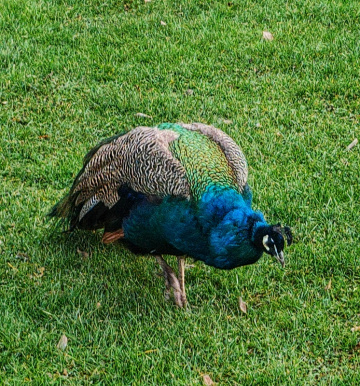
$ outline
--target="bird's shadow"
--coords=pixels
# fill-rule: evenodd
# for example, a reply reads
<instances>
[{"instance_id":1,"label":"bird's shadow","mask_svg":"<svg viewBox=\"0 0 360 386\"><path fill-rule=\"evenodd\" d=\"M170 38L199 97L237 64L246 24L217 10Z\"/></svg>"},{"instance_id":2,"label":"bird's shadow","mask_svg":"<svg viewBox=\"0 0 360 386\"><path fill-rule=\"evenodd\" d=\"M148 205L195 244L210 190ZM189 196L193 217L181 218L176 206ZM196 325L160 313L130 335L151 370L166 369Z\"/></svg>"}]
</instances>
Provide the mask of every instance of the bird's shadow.
<instances>
[{"instance_id":1,"label":"bird's shadow","mask_svg":"<svg viewBox=\"0 0 360 386\"><path fill-rule=\"evenodd\" d=\"M58 278L66 283L72 283L72 288L77 286L86 297L101 300L107 304L107 317L116 317L117 312L146 312L147 308L152 308L154 303L158 302L165 306L162 294L164 286L158 265L153 257L148 255L138 255L131 252L123 246L120 242L106 245L101 242L101 233L78 230L71 233L60 231L51 233L44 242L47 250L45 265L55 272ZM67 288L65 283L61 286L65 292Z\"/></svg>"},{"instance_id":2,"label":"bird's shadow","mask_svg":"<svg viewBox=\"0 0 360 386\"><path fill-rule=\"evenodd\" d=\"M155 309L162 312L179 312L178 308L171 301L164 300L164 282L161 270L154 257L150 255L136 254L130 251L120 242L105 245L101 242L102 232L77 230L70 232L62 231L58 226L48 234L44 243L47 249L47 258L44 264L48 264L52 270L58 273L59 280L80 287L85 298L103 299L107 306L107 316L116 318L118 314L126 312L146 314L153 313ZM191 259L187 259L187 264L191 267L186 270L186 283L190 305L186 311L199 309L207 303L211 308L218 303L215 299L219 296L223 299L224 295L230 288L224 289L225 281L223 276L231 273L220 271L215 271L219 274L214 275L213 268L195 262ZM168 263L175 268L177 264L175 257L165 256ZM221 308L234 308L233 301L228 304L223 304ZM67 286L60 282L62 290L67 291ZM69 287L69 292L74 290Z\"/></svg>"}]
</instances>

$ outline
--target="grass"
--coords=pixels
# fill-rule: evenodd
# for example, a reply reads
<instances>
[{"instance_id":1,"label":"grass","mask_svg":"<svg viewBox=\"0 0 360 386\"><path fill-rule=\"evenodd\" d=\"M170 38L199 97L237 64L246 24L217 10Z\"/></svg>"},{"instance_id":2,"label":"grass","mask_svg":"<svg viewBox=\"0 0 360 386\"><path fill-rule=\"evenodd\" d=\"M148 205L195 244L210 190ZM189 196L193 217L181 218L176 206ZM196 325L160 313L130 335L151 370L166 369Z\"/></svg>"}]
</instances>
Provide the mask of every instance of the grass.
<instances>
[{"instance_id":1,"label":"grass","mask_svg":"<svg viewBox=\"0 0 360 386\"><path fill-rule=\"evenodd\" d=\"M0 20L0 298L0 379L2 384L20 384L33 381L37 384L134 384L179 385L202 384L204 373L220 384L359 385L360 333L350 329L360 325L359 202L359 145L347 152L345 147L359 135L359 56L360 10L357 0L341 2L334 0L288 2L283 0L214 2L187 0L182 1L58 0L2 0ZM263 211L267 219L292 225L296 243L286 251L287 265L284 270L264 256L257 264L225 273L198 263L186 272L190 310L182 311L163 299L163 284L154 260L127 252L119 246L102 246L99 234L77 233L71 237L54 231L44 216L55 202L63 196L80 167L83 155L100 140L136 126L178 121L211 123L229 133L242 147L249 161L255 207ZM63 333L69 338L65 352L55 347ZM242 315L237 302L240 295L247 304L249 313ZM273 32L274 41L263 41L263 30ZM139 111L153 118L136 117ZM91 254L80 256L77 249ZM331 279L331 290L324 289Z\"/></svg>"}]
</instances>

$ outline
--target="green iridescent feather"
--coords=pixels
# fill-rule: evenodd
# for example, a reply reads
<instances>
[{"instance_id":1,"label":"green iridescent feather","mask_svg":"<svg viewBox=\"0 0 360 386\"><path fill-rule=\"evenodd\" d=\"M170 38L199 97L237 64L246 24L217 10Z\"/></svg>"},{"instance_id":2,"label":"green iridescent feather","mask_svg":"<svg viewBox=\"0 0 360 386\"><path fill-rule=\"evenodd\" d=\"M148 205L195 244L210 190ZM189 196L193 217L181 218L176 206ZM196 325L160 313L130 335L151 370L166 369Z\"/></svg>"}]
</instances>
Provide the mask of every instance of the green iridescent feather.
<instances>
[{"instance_id":1,"label":"green iridescent feather","mask_svg":"<svg viewBox=\"0 0 360 386\"><path fill-rule=\"evenodd\" d=\"M234 172L230 166L227 159L219 145L201 133L196 131L190 131L176 124L165 123L158 126L159 130L171 130L181 135L168 146L170 150L176 159L178 159L183 166L186 172L186 176L189 182L191 193L194 198L198 200L210 185L214 185L233 189L239 192L239 189Z\"/></svg>"}]
</instances>

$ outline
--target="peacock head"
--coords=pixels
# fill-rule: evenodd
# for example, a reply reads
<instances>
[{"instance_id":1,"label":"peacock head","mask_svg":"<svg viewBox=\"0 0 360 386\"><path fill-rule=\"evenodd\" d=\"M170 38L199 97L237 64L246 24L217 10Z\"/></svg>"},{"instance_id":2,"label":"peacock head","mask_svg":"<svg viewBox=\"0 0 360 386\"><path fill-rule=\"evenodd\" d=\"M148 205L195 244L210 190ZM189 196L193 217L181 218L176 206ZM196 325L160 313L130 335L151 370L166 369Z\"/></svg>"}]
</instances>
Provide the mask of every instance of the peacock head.
<instances>
[{"instance_id":1,"label":"peacock head","mask_svg":"<svg viewBox=\"0 0 360 386\"><path fill-rule=\"evenodd\" d=\"M262 243L262 247L265 253L275 257L280 263L284 268L285 262L283 249L284 251L285 241L284 237L286 238L288 246L292 244L292 235L290 227L282 227L278 224L272 226L268 226L261 229L258 240L258 244Z\"/></svg>"}]
</instances>

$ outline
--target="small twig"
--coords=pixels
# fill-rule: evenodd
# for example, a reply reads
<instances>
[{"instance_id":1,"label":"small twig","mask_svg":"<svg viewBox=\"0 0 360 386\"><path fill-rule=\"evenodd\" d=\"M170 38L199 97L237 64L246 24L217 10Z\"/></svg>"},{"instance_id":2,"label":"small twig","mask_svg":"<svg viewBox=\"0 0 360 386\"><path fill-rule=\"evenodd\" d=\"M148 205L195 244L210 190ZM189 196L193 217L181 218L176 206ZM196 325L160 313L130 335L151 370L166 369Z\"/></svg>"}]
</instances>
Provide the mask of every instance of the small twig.
<instances>
[{"instance_id":1,"label":"small twig","mask_svg":"<svg viewBox=\"0 0 360 386\"><path fill-rule=\"evenodd\" d=\"M349 151L358 144L358 139L356 138L347 146L346 150Z\"/></svg>"}]
</instances>

